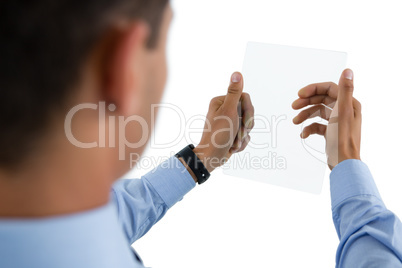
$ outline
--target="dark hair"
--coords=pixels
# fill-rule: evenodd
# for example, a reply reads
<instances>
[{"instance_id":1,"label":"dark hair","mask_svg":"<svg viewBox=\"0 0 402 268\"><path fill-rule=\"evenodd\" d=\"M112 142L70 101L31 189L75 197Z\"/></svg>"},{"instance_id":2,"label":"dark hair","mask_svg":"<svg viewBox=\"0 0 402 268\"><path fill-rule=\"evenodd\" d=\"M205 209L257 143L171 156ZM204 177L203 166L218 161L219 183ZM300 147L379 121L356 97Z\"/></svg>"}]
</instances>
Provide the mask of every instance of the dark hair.
<instances>
[{"instance_id":1,"label":"dark hair","mask_svg":"<svg viewBox=\"0 0 402 268\"><path fill-rule=\"evenodd\" d=\"M0 167L6 168L12 168L19 164L26 154L32 151L38 138L44 134L52 114L63 106L70 95L74 85L79 80L80 68L96 44L116 19L124 18L145 20L150 25L152 33L148 43L149 48L153 48L157 43L157 38L162 19L163 12L167 6L168 0L21 0L8 0L0 2L0 32L1 36L0 47Z\"/></svg>"}]
</instances>

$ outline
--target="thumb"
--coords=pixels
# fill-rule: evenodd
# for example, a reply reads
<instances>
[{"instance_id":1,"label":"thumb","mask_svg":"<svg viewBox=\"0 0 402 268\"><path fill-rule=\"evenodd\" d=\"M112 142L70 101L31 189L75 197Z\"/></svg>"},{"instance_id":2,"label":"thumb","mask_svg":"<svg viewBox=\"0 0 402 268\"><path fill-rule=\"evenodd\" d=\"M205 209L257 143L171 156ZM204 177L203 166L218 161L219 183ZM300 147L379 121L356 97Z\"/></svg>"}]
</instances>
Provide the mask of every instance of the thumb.
<instances>
[{"instance_id":1,"label":"thumb","mask_svg":"<svg viewBox=\"0 0 402 268\"><path fill-rule=\"evenodd\" d=\"M242 94L243 88L243 78L241 73L237 72L236 72L232 74L231 80L226 97L225 96L224 105L228 108L237 108L239 102Z\"/></svg>"},{"instance_id":2,"label":"thumb","mask_svg":"<svg viewBox=\"0 0 402 268\"><path fill-rule=\"evenodd\" d=\"M353 81L354 77L353 71L349 69L345 69L342 75L339 82L339 88L338 97L339 109L340 113L342 111L353 110L353 97L354 85Z\"/></svg>"}]
</instances>

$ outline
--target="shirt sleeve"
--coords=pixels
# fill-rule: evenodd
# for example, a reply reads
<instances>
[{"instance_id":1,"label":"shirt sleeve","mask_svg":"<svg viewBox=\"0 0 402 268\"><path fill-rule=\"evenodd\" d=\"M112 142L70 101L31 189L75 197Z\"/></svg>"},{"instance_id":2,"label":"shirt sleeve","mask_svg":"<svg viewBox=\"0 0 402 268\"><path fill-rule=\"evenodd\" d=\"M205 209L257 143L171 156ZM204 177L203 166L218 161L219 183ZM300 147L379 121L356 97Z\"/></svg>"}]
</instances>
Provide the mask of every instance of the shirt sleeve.
<instances>
[{"instance_id":1,"label":"shirt sleeve","mask_svg":"<svg viewBox=\"0 0 402 268\"><path fill-rule=\"evenodd\" d=\"M380 196L371 174L367 166L359 160L346 160L335 167L330 176L332 210L334 223L340 242L336 255L336 267L402 267L402 226L400 221L397 216L386 208Z\"/></svg>"},{"instance_id":2,"label":"shirt sleeve","mask_svg":"<svg viewBox=\"0 0 402 268\"><path fill-rule=\"evenodd\" d=\"M119 220L130 243L133 243L149 231L149 229L161 219L171 207L183 198L189 191L195 187L195 183L192 177L182 163L176 157L172 157L152 171L147 174L140 179L120 180L112 187L112 197L117 204Z\"/></svg>"}]
</instances>

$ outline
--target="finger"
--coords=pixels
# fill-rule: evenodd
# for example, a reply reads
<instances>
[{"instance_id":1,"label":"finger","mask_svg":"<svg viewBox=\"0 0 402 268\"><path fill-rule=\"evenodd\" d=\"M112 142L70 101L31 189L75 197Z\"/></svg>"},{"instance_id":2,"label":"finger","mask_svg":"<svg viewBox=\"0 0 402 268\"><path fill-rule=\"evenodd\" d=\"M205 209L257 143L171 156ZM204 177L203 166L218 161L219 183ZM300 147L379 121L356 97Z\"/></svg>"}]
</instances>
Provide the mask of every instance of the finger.
<instances>
[{"instance_id":1,"label":"finger","mask_svg":"<svg viewBox=\"0 0 402 268\"><path fill-rule=\"evenodd\" d=\"M232 148L234 150L238 150L242 145L242 143L247 136L248 135L248 131L242 126L239 130L237 135L233 143Z\"/></svg>"},{"instance_id":2,"label":"finger","mask_svg":"<svg viewBox=\"0 0 402 268\"><path fill-rule=\"evenodd\" d=\"M242 123L245 128L249 130L251 130L254 126L254 108L251 101L250 95L247 93L242 93L240 100L241 102L241 109Z\"/></svg>"},{"instance_id":3,"label":"finger","mask_svg":"<svg viewBox=\"0 0 402 268\"><path fill-rule=\"evenodd\" d=\"M300 98L308 98L317 95L326 95L332 98L336 99L338 95L338 85L332 82L324 82L326 83L322 83L312 84L307 86L299 90L298 94Z\"/></svg>"},{"instance_id":4,"label":"finger","mask_svg":"<svg viewBox=\"0 0 402 268\"><path fill-rule=\"evenodd\" d=\"M362 116L362 106L360 102L357 99L353 98L353 104L354 114L355 118L361 118ZM336 122L338 122L339 110L339 105L337 102L336 104L332 111L331 116L332 117L336 118ZM331 120L330 121L331 123Z\"/></svg>"},{"instance_id":5,"label":"finger","mask_svg":"<svg viewBox=\"0 0 402 268\"><path fill-rule=\"evenodd\" d=\"M321 117L322 119L329 120L332 110L325 106L321 104L320 104L309 108L302 111L293 119L293 123L297 125L302 123L308 119L316 117Z\"/></svg>"},{"instance_id":6,"label":"finger","mask_svg":"<svg viewBox=\"0 0 402 268\"><path fill-rule=\"evenodd\" d=\"M314 123L304 128L301 134L301 138L305 139L307 138L311 135L316 134L320 135L325 136L326 131L328 126L317 123Z\"/></svg>"},{"instance_id":7,"label":"finger","mask_svg":"<svg viewBox=\"0 0 402 268\"><path fill-rule=\"evenodd\" d=\"M292 108L296 110L297 110L301 109L310 105L319 104L323 104L327 106L332 108L334 107L336 102L336 98L333 98L327 95L316 95L309 98L300 98L294 101L292 105Z\"/></svg>"},{"instance_id":8,"label":"finger","mask_svg":"<svg viewBox=\"0 0 402 268\"><path fill-rule=\"evenodd\" d=\"M252 138L248 135L243 141L241 147L236 151L233 153L239 153L245 150L249 143L251 139Z\"/></svg>"},{"instance_id":9,"label":"finger","mask_svg":"<svg viewBox=\"0 0 402 268\"><path fill-rule=\"evenodd\" d=\"M353 104L354 100L353 99L353 93L354 89L353 80L353 74L352 70L348 69L346 69L342 74L342 75L339 82L338 105L339 103L339 114L340 120L342 116L348 116L353 110L354 109Z\"/></svg>"},{"instance_id":10,"label":"finger","mask_svg":"<svg viewBox=\"0 0 402 268\"><path fill-rule=\"evenodd\" d=\"M354 98L353 103L353 105L355 113L355 117L357 118L361 118L362 116L362 106L360 102Z\"/></svg>"},{"instance_id":11,"label":"finger","mask_svg":"<svg viewBox=\"0 0 402 268\"><path fill-rule=\"evenodd\" d=\"M245 149L248 145L251 139L250 135L247 135L241 142L239 147L233 147L230 149L230 153L238 153L244 151Z\"/></svg>"},{"instance_id":12,"label":"finger","mask_svg":"<svg viewBox=\"0 0 402 268\"><path fill-rule=\"evenodd\" d=\"M227 95L226 96L223 104L226 108L231 109L236 109L241 97L243 89L243 78L241 74L242 73L236 72L232 74L230 86L229 86Z\"/></svg>"},{"instance_id":13,"label":"finger","mask_svg":"<svg viewBox=\"0 0 402 268\"><path fill-rule=\"evenodd\" d=\"M226 97L227 96L219 96L214 98L213 98L210 103L210 108L208 109L215 111L217 111L222 105L223 104Z\"/></svg>"}]
</instances>

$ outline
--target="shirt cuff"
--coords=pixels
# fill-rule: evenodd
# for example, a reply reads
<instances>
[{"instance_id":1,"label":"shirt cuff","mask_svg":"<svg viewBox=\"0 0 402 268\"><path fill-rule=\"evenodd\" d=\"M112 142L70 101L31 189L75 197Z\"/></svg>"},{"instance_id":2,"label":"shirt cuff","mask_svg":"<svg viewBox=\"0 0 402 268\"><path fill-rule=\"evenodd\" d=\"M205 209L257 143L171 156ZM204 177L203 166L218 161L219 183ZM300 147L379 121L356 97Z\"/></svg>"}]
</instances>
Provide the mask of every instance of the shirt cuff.
<instances>
[{"instance_id":1,"label":"shirt cuff","mask_svg":"<svg viewBox=\"0 0 402 268\"><path fill-rule=\"evenodd\" d=\"M349 159L351 160L346 160L337 165L333 170L330 175L330 181L331 197L332 209L336 208L338 205L347 199L352 197L364 195L369 195L374 196L381 200L381 198L375 183L368 166L359 160Z\"/></svg>"},{"instance_id":2,"label":"shirt cuff","mask_svg":"<svg viewBox=\"0 0 402 268\"><path fill-rule=\"evenodd\" d=\"M169 208L178 202L183 199L184 195L194 188L196 184L193 178L181 162L176 157L172 157L164 162L152 171L143 177L152 185L152 186Z\"/></svg>"}]
</instances>

